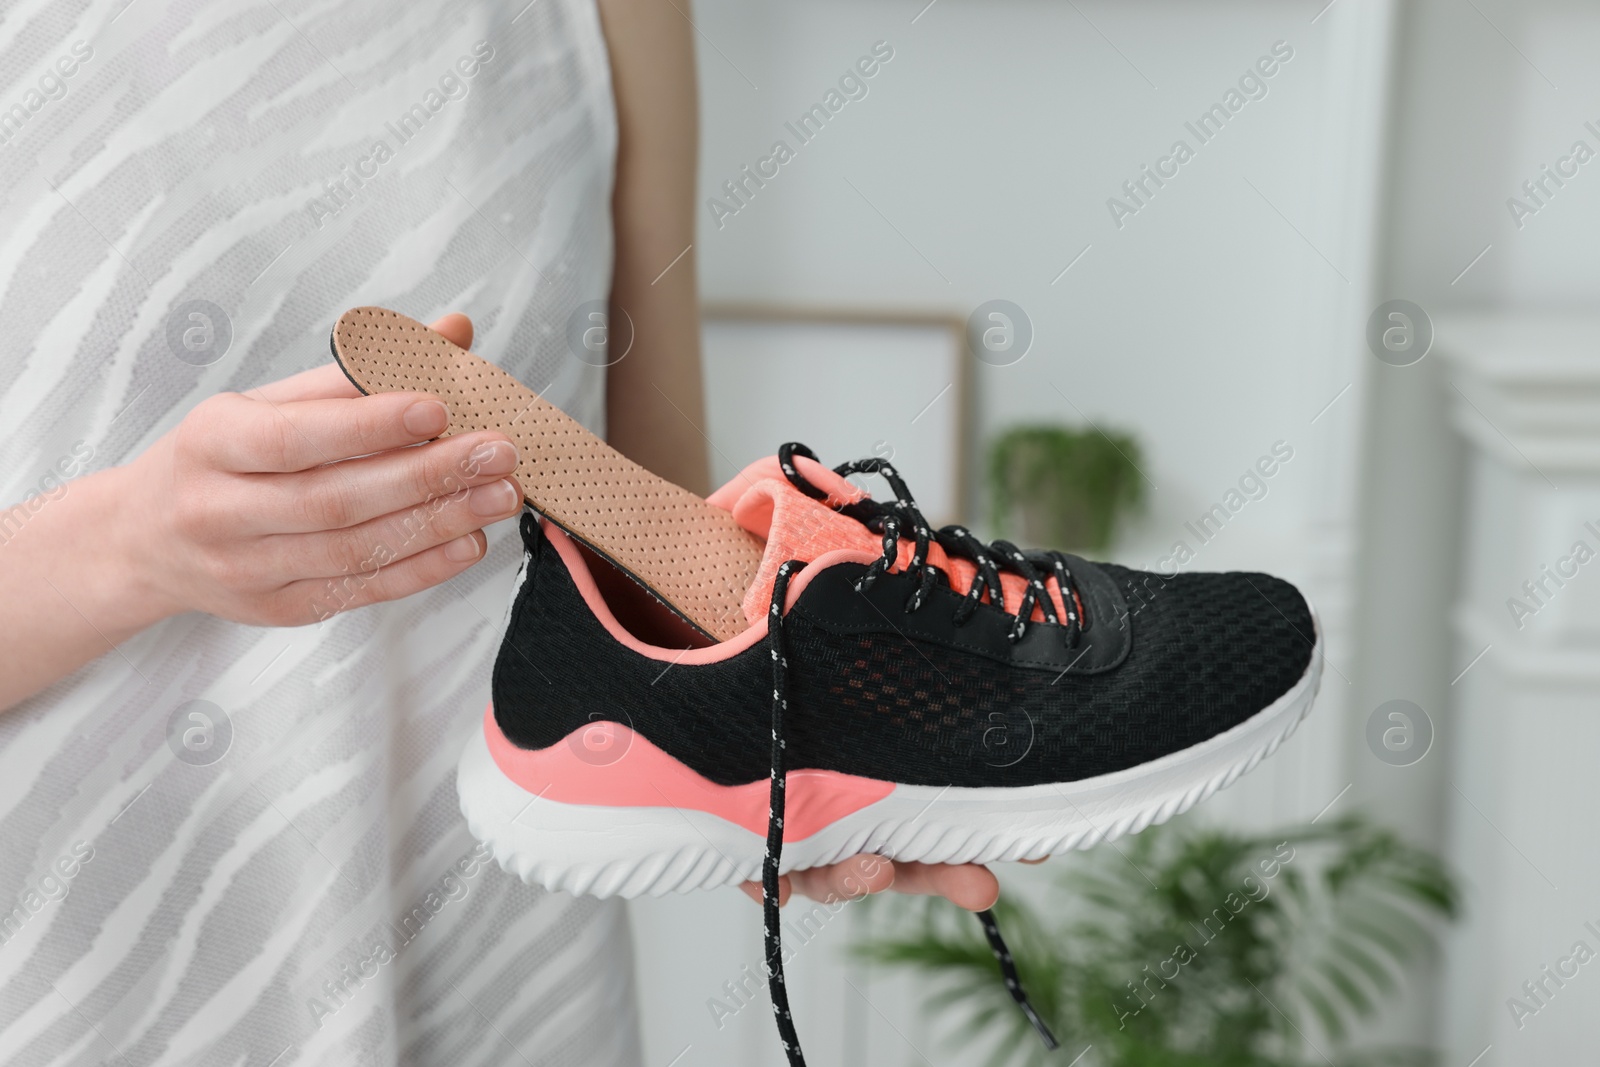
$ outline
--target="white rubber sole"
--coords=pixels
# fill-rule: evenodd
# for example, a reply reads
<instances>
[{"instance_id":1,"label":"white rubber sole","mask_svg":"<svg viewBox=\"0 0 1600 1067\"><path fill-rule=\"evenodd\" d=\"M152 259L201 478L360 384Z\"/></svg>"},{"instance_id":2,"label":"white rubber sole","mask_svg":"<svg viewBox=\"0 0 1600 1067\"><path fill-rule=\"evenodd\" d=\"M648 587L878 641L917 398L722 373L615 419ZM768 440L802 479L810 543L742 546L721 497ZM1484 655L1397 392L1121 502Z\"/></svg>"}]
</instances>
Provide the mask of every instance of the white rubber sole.
<instances>
[{"instance_id":1,"label":"white rubber sole","mask_svg":"<svg viewBox=\"0 0 1600 1067\"><path fill-rule=\"evenodd\" d=\"M1319 627L1311 661L1299 682L1271 705L1221 735L1149 763L1079 782L1020 787L969 788L898 785L891 794L799 841L784 843L782 872L830 864L864 851L896 860L947 863L1029 860L1092 846L1166 821L1234 782L1282 745L1312 708L1322 672L1322 641ZM489 845L502 868L547 889L600 897L656 895L739 883L760 878L765 837L707 812L669 807L619 807L568 804L533 796L506 776L493 761L481 729L468 742L458 765L458 788L462 810L473 835Z\"/></svg>"}]
</instances>

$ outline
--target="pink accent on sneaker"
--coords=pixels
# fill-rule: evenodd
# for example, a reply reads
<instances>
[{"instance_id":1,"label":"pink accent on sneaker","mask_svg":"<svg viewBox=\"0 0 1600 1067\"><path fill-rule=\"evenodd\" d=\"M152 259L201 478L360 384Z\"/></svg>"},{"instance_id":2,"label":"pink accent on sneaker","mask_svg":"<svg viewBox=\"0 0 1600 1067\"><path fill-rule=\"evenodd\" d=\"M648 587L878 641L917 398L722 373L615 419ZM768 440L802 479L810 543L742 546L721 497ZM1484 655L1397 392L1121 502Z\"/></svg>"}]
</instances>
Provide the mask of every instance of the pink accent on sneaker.
<instances>
[{"instance_id":1,"label":"pink accent on sneaker","mask_svg":"<svg viewBox=\"0 0 1600 1067\"><path fill-rule=\"evenodd\" d=\"M642 641L623 626L602 596L582 555L566 533L551 523L545 522L542 529L557 552L585 603L612 638L636 653L659 661L679 664L700 665L725 660L766 639L767 629L765 614L749 629L730 640L702 648L687 649L656 646ZM877 550L871 552L839 550L822 554L791 580L786 601L786 610L793 605L814 576L831 566L846 562L869 563L880 554Z\"/></svg>"},{"instance_id":2,"label":"pink accent on sneaker","mask_svg":"<svg viewBox=\"0 0 1600 1067\"><path fill-rule=\"evenodd\" d=\"M706 499L714 505L731 511L738 524L767 543L756 576L741 605L752 626L759 625L767 609L778 566L788 560L817 561L824 553L849 551L868 563L882 556L882 538L830 506L858 501L867 495L851 482L815 461L796 456L797 468L807 480L830 496L824 503L802 493L787 481L775 456L755 462ZM928 551L928 564L945 573L953 589L965 593L977 577L977 565L965 559L950 559L936 543ZM1027 583L1020 575L1007 571L1001 574L1004 608L1013 615L1020 609ZM909 563L915 547L910 537L902 537L894 570L903 570ZM1052 576L1046 580L1046 589L1061 618L1066 614L1058 585ZM1036 605L1030 619L1043 622L1043 610Z\"/></svg>"},{"instance_id":3,"label":"pink accent on sneaker","mask_svg":"<svg viewBox=\"0 0 1600 1067\"><path fill-rule=\"evenodd\" d=\"M769 456L751 463L726 484L707 497L707 502L729 511L733 511L744 491L763 479L772 479L789 486L777 456ZM863 489L818 462L797 454L794 459L797 470L812 485L828 494L827 504L831 507L857 502L869 496Z\"/></svg>"},{"instance_id":4,"label":"pink accent on sneaker","mask_svg":"<svg viewBox=\"0 0 1600 1067\"><path fill-rule=\"evenodd\" d=\"M765 838L770 786L766 779L736 786L723 786L710 782L621 723L592 723L543 750L526 750L513 745L499 729L491 706L486 710L483 727L489 751L499 769L528 794L563 803L615 807L675 807L711 813ZM895 784L828 771L802 769L787 773L784 841L791 842L805 839L825 827L890 795ZM620 751L621 755L601 757L585 742L594 739L590 732L602 730L603 746Z\"/></svg>"}]
</instances>

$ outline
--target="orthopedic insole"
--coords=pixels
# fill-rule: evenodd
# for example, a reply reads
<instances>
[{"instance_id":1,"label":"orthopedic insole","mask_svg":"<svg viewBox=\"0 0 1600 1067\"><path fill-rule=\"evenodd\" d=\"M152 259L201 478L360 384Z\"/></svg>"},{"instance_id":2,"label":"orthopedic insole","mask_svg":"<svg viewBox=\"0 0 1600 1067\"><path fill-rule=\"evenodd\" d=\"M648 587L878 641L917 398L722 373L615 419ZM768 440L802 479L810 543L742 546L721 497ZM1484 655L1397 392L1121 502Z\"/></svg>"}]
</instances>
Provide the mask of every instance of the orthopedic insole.
<instances>
[{"instance_id":1,"label":"orthopedic insole","mask_svg":"<svg viewBox=\"0 0 1600 1067\"><path fill-rule=\"evenodd\" d=\"M517 444L521 460L516 475L530 506L634 578L695 627L720 642L749 628L741 603L761 562L763 543L736 523L731 514L624 457L566 414L492 364L464 350L421 323L387 309L362 306L345 312L332 329L332 354L353 383L365 393L411 390L435 394L448 406L451 422L445 435L480 430L498 430Z\"/></svg>"}]
</instances>

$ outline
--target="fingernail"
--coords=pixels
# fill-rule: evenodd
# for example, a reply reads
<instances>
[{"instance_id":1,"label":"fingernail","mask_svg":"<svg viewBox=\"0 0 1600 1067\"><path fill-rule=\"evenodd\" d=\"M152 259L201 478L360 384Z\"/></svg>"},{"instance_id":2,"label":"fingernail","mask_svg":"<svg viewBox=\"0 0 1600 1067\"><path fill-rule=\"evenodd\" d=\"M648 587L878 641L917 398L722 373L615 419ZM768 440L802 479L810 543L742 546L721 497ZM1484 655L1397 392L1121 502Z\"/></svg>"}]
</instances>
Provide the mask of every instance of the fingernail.
<instances>
[{"instance_id":1,"label":"fingernail","mask_svg":"<svg viewBox=\"0 0 1600 1067\"><path fill-rule=\"evenodd\" d=\"M486 442L474 448L469 457L471 468L475 473L488 474L508 474L515 470L519 461L518 451L510 442L501 440Z\"/></svg>"},{"instance_id":2,"label":"fingernail","mask_svg":"<svg viewBox=\"0 0 1600 1067\"><path fill-rule=\"evenodd\" d=\"M444 547L444 553L447 559L453 562L468 562L477 558L479 554L479 546L476 537L469 534L457 538L447 543Z\"/></svg>"},{"instance_id":3,"label":"fingernail","mask_svg":"<svg viewBox=\"0 0 1600 1067\"><path fill-rule=\"evenodd\" d=\"M405 410L402 417L403 424L408 433L419 437L428 438L436 437L448 427L448 411L443 403L435 400L427 400L414 403Z\"/></svg>"},{"instance_id":4,"label":"fingernail","mask_svg":"<svg viewBox=\"0 0 1600 1067\"><path fill-rule=\"evenodd\" d=\"M468 495L468 505L473 514L482 517L491 517L505 514L513 510L517 504L517 488L510 480L503 480L473 488Z\"/></svg>"}]
</instances>

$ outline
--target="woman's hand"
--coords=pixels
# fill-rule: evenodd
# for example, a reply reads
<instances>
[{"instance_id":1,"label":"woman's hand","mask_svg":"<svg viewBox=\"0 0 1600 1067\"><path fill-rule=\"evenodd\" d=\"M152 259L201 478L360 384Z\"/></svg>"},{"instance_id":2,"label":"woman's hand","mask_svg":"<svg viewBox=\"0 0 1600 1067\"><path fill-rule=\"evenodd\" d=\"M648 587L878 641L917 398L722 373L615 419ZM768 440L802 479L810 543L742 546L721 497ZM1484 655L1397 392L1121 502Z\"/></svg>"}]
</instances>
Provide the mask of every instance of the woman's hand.
<instances>
[{"instance_id":1,"label":"woman's hand","mask_svg":"<svg viewBox=\"0 0 1600 1067\"><path fill-rule=\"evenodd\" d=\"M0 603L28 606L0 630L0 710L9 707L164 618L192 609L259 626L313 623L350 608L409 595L458 575L484 554L484 526L520 513L523 493L512 476L518 460L514 445L501 434L480 431L433 441L447 426L447 412L438 398L413 392L364 396L331 364L248 392L211 397L134 460L66 483L56 493L0 513ZM433 327L464 348L472 342L471 322L450 314Z\"/></svg>"},{"instance_id":2,"label":"woman's hand","mask_svg":"<svg viewBox=\"0 0 1600 1067\"><path fill-rule=\"evenodd\" d=\"M256 625L298 625L315 622L347 609L406 596L452 578L483 556L484 526L520 513L523 493L512 475L519 461L514 444L499 432L471 432L434 441L449 423L446 405L429 393L397 392L365 396L332 364L240 394L222 393L201 403L128 468L132 494L145 505L130 550L156 604L169 614L193 610ZM464 315L449 315L433 326L463 348L471 345L472 327Z\"/></svg>"},{"instance_id":3,"label":"woman's hand","mask_svg":"<svg viewBox=\"0 0 1600 1067\"><path fill-rule=\"evenodd\" d=\"M975 912L993 907L999 896L999 881L986 867L975 864L932 864L909 862L896 863L876 854L862 853L830 866L814 868L781 876L779 882L780 905L786 903L792 892L824 902L858 898L891 889L904 894L942 896L958 906ZM763 896L760 882L746 882L740 888L759 904Z\"/></svg>"}]
</instances>

